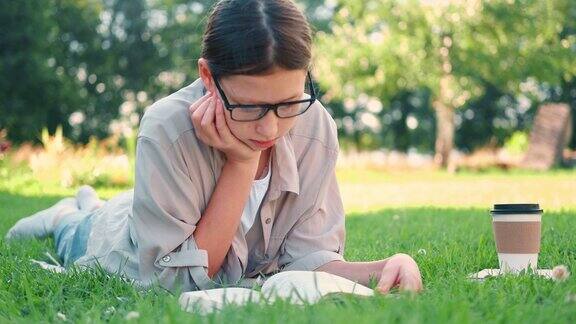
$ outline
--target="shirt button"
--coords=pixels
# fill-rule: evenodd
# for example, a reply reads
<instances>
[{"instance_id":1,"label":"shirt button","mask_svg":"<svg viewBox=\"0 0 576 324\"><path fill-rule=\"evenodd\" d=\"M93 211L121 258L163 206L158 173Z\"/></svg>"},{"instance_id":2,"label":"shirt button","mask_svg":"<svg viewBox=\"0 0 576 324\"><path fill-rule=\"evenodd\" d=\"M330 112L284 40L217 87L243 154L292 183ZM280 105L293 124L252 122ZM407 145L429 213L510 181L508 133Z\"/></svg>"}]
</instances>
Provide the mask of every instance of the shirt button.
<instances>
[{"instance_id":1,"label":"shirt button","mask_svg":"<svg viewBox=\"0 0 576 324\"><path fill-rule=\"evenodd\" d=\"M166 262L170 262L171 261L171 257L168 255L167 255L163 257L162 260L162 261Z\"/></svg>"},{"instance_id":2,"label":"shirt button","mask_svg":"<svg viewBox=\"0 0 576 324\"><path fill-rule=\"evenodd\" d=\"M271 218L267 218L265 221L266 224L270 224L271 220Z\"/></svg>"}]
</instances>

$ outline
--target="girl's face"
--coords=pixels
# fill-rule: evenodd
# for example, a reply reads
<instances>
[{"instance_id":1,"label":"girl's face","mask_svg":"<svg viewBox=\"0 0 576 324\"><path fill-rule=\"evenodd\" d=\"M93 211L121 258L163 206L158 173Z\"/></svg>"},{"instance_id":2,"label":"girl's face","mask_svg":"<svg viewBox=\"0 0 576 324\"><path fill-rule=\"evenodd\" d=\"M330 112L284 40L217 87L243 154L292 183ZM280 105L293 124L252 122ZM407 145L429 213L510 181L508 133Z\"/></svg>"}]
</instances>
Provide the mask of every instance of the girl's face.
<instances>
[{"instance_id":1,"label":"girl's face","mask_svg":"<svg viewBox=\"0 0 576 324\"><path fill-rule=\"evenodd\" d=\"M250 76L244 75L235 75L222 78L219 82L224 93L230 104L273 104L301 99L305 88L306 70L287 70L276 67L270 74ZM288 118L278 118L272 110L268 111L261 119L255 121L243 122L232 120L230 110L224 109L227 123L232 133L240 140L253 149L262 151L274 145L277 139L285 135L295 124L299 116ZM212 83L213 91L219 93Z\"/></svg>"}]
</instances>

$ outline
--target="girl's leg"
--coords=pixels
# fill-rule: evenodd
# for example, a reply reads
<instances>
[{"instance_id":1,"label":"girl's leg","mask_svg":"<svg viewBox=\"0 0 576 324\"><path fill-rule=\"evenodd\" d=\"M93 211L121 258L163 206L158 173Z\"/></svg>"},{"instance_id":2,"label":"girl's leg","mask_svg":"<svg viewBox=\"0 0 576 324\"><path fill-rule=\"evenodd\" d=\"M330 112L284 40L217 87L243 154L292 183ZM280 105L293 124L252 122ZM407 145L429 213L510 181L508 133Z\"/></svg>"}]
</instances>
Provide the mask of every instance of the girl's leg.
<instances>
[{"instance_id":1,"label":"girl's leg","mask_svg":"<svg viewBox=\"0 0 576 324\"><path fill-rule=\"evenodd\" d=\"M77 192L76 197L78 204L79 209L85 211L92 211L102 206L104 202L100 200L96 192L92 187L87 185L84 185L79 188Z\"/></svg>"},{"instance_id":2,"label":"girl's leg","mask_svg":"<svg viewBox=\"0 0 576 324\"><path fill-rule=\"evenodd\" d=\"M68 214L63 216L55 228L54 233L55 244L57 252L65 267L71 265L79 258L85 254L89 235L91 230L93 211L97 209L103 205L103 201L98 198L97 194L93 188L85 185L80 187L76 195L76 197L80 210Z\"/></svg>"},{"instance_id":3,"label":"girl's leg","mask_svg":"<svg viewBox=\"0 0 576 324\"><path fill-rule=\"evenodd\" d=\"M90 233L92 222L92 211L83 211L81 210L65 215L56 227L54 231L54 240L57 253L61 260L64 266L68 266L85 254L86 250L87 242Z\"/></svg>"},{"instance_id":4,"label":"girl's leg","mask_svg":"<svg viewBox=\"0 0 576 324\"><path fill-rule=\"evenodd\" d=\"M91 228L91 213L103 205L103 201L100 200L92 187L88 186L81 186L74 198L64 198L53 206L30 216L20 220L11 228L5 238L10 239L30 237L42 238L54 233L55 244L57 252L65 266L71 264L80 257L85 254L87 241Z\"/></svg>"},{"instance_id":5,"label":"girl's leg","mask_svg":"<svg viewBox=\"0 0 576 324\"><path fill-rule=\"evenodd\" d=\"M64 198L51 207L19 220L8 232L6 236L7 240L19 238L33 237L38 238L43 238L53 233L56 226L62 216L69 213L79 211L76 198Z\"/></svg>"}]
</instances>

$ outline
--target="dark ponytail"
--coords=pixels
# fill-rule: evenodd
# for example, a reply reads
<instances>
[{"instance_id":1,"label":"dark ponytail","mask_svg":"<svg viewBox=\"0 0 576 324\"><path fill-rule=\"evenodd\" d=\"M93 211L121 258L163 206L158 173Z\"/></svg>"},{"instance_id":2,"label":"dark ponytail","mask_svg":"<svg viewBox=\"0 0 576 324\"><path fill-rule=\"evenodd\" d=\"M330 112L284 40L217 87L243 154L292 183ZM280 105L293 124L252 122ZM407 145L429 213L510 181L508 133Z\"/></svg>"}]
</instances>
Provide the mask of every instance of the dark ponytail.
<instances>
[{"instance_id":1,"label":"dark ponytail","mask_svg":"<svg viewBox=\"0 0 576 324\"><path fill-rule=\"evenodd\" d=\"M202 48L202 57L207 60L211 73L220 78L230 75L241 74L248 75L265 74L274 67L279 67L289 70L301 69L305 70L309 68L311 57L311 32L308 22L303 14L291 0L223 0L216 4L211 14L204 34Z\"/></svg>"}]
</instances>

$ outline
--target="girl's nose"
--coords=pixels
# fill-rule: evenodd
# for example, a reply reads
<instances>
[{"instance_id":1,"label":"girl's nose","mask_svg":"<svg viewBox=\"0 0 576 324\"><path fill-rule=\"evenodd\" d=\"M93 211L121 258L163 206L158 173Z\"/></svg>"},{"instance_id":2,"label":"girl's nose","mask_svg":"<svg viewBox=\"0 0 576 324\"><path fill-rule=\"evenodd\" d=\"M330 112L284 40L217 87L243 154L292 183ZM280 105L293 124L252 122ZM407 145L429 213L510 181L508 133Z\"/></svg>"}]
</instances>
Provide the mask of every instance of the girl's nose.
<instances>
[{"instance_id":1,"label":"girl's nose","mask_svg":"<svg viewBox=\"0 0 576 324\"><path fill-rule=\"evenodd\" d=\"M257 122L256 127L256 131L268 140L275 138L278 130L278 118L272 110L269 110L264 117L256 121Z\"/></svg>"}]
</instances>

